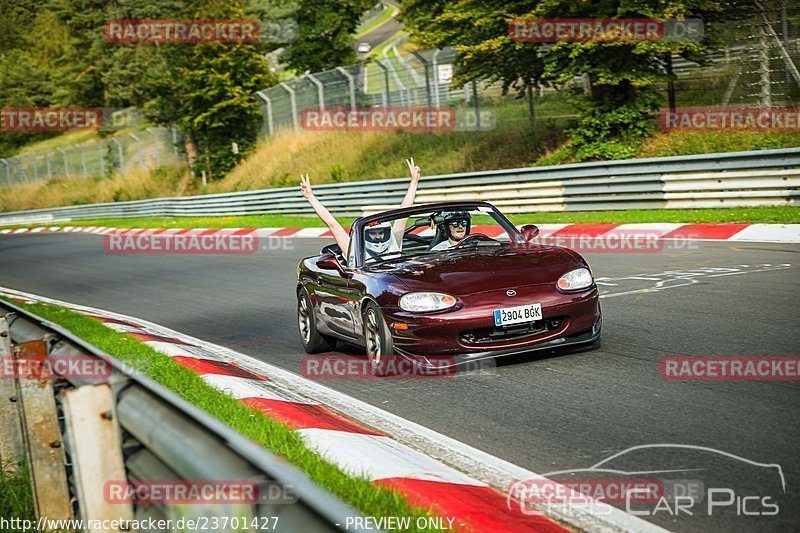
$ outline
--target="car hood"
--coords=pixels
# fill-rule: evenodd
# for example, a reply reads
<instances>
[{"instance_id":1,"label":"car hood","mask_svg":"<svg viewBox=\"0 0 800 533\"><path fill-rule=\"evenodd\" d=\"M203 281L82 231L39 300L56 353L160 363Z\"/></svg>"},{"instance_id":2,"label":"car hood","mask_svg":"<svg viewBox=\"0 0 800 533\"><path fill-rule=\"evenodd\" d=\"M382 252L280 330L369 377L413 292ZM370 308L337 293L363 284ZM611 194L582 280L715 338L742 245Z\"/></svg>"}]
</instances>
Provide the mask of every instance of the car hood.
<instances>
[{"instance_id":1,"label":"car hood","mask_svg":"<svg viewBox=\"0 0 800 533\"><path fill-rule=\"evenodd\" d=\"M527 285L555 283L565 272L585 266L566 249L555 247L538 247L531 250L460 250L430 255L422 255L390 261L369 268L373 271L391 273L406 284L413 291L438 291L460 296Z\"/></svg>"}]
</instances>

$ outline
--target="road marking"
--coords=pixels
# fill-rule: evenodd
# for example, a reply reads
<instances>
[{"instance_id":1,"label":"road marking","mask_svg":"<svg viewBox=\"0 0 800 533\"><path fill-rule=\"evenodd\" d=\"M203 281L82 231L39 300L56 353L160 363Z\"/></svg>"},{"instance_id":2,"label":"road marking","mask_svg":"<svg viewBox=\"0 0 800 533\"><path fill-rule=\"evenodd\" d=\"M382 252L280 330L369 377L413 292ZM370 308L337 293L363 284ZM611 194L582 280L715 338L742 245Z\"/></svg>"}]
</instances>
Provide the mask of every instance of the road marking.
<instances>
[{"instance_id":1,"label":"road marking","mask_svg":"<svg viewBox=\"0 0 800 533\"><path fill-rule=\"evenodd\" d=\"M709 278L763 272L791 268L792 264L784 263L782 264L765 264L749 266L745 265L738 265L734 267L705 267L687 270L670 270L656 274L651 274L647 277L641 276L628 276L616 278L602 277L595 280L597 285L606 284L610 281L623 282L614 284L614 286L624 285L625 281L631 280L638 281L656 281L654 285L650 287L629 290L627 291L601 294L599 298L609 298L626 295L656 292L663 290L691 285L699 282L698 277Z\"/></svg>"}]
</instances>

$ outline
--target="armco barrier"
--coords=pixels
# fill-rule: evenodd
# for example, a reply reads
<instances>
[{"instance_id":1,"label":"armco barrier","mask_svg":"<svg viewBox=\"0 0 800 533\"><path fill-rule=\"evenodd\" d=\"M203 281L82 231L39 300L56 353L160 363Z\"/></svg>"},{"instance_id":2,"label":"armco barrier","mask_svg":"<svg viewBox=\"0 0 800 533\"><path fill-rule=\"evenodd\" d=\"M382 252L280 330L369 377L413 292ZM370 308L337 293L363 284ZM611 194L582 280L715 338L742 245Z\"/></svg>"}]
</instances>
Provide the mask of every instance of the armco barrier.
<instances>
[{"instance_id":1,"label":"armco barrier","mask_svg":"<svg viewBox=\"0 0 800 533\"><path fill-rule=\"evenodd\" d=\"M417 198L417 204L452 199L486 199L507 212L516 212L682 208L797 205L800 195L800 148L712 154L511 169L422 177ZM312 214L313 210L295 187L196 196L168 198L0 213L0 225L68 222L74 220L160 216L224 216L274 213L291 214ZM400 203L407 187L407 178L315 185L315 193L335 214L355 216L395 206Z\"/></svg>"},{"instance_id":2,"label":"armco barrier","mask_svg":"<svg viewBox=\"0 0 800 533\"><path fill-rule=\"evenodd\" d=\"M37 515L54 520L83 519L85 524L100 520L171 520L173 531L181 518L208 524L234 516L240 522L238 527L208 528L218 530L269 529L277 531L342 531L347 518L361 515L310 480L296 468L157 383L132 371L114 358L63 329L5 301L0 301L0 356L48 361L56 369L58 358L67 361L79 358L103 360L109 365L103 375L87 375L41 380L0 378L0 465L14 469L23 456L31 471ZM114 486L130 483L224 483L226 479L259 488L253 501L176 504L153 502L135 505L109 501L109 482Z\"/></svg>"}]
</instances>

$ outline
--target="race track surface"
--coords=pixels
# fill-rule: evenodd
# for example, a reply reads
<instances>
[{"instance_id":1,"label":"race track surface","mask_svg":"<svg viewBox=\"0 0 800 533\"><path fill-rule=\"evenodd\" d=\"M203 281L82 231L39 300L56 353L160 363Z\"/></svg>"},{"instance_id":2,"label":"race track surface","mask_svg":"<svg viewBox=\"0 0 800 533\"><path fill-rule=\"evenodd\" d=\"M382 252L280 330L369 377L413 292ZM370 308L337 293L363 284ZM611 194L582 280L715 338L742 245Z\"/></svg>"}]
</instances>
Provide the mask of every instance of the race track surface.
<instances>
[{"instance_id":1,"label":"race track surface","mask_svg":"<svg viewBox=\"0 0 800 533\"><path fill-rule=\"evenodd\" d=\"M703 504L691 515L672 516L666 509L644 518L675 531L773 531L795 529L800 523L800 422L800 383L789 381L671 381L661 377L660 362L664 356L800 356L800 245L702 242L694 249L666 250L660 253L585 253L601 285L604 328L600 350L529 355L498 360L496 370L441 379L327 380L324 384L538 473L587 468L620 451L639 445L665 443L710 447L754 462L780 465L785 479L785 495L779 491L780 510L776 516L743 517L738 497L774 493L775 470L707 452L650 450L627 463L624 456L614 466L623 469L686 469L684 479L701 480L705 486L731 487L736 501L709 514ZM0 282L2 286L139 317L237 350L299 374L303 351L297 331L294 288L298 259L318 253L324 239L286 239L282 246L254 255L107 255L100 235L37 234L0 237ZM752 499L747 510L769 510ZM342 353L355 354L359 351L339 344Z\"/></svg>"}]
</instances>

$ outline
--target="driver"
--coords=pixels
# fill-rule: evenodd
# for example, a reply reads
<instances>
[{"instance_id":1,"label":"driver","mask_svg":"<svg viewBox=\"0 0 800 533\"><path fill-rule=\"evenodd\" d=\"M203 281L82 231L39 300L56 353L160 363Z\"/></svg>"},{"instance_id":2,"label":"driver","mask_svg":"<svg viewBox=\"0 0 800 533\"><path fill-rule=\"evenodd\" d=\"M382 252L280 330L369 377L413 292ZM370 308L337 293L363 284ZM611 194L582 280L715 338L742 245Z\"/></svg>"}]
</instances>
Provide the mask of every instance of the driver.
<instances>
[{"instance_id":1,"label":"driver","mask_svg":"<svg viewBox=\"0 0 800 533\"><path fill-rule=\"evenodd\" d=\"M456 245L466 237L470 233L471 221L471 216L469 212L465 211L454 211L450 212L444 212L440 215L443 220L437 227L437 231L443 231L447 238L430 249L432 250L446 250Z\"/></svg>"}]
</instances>

